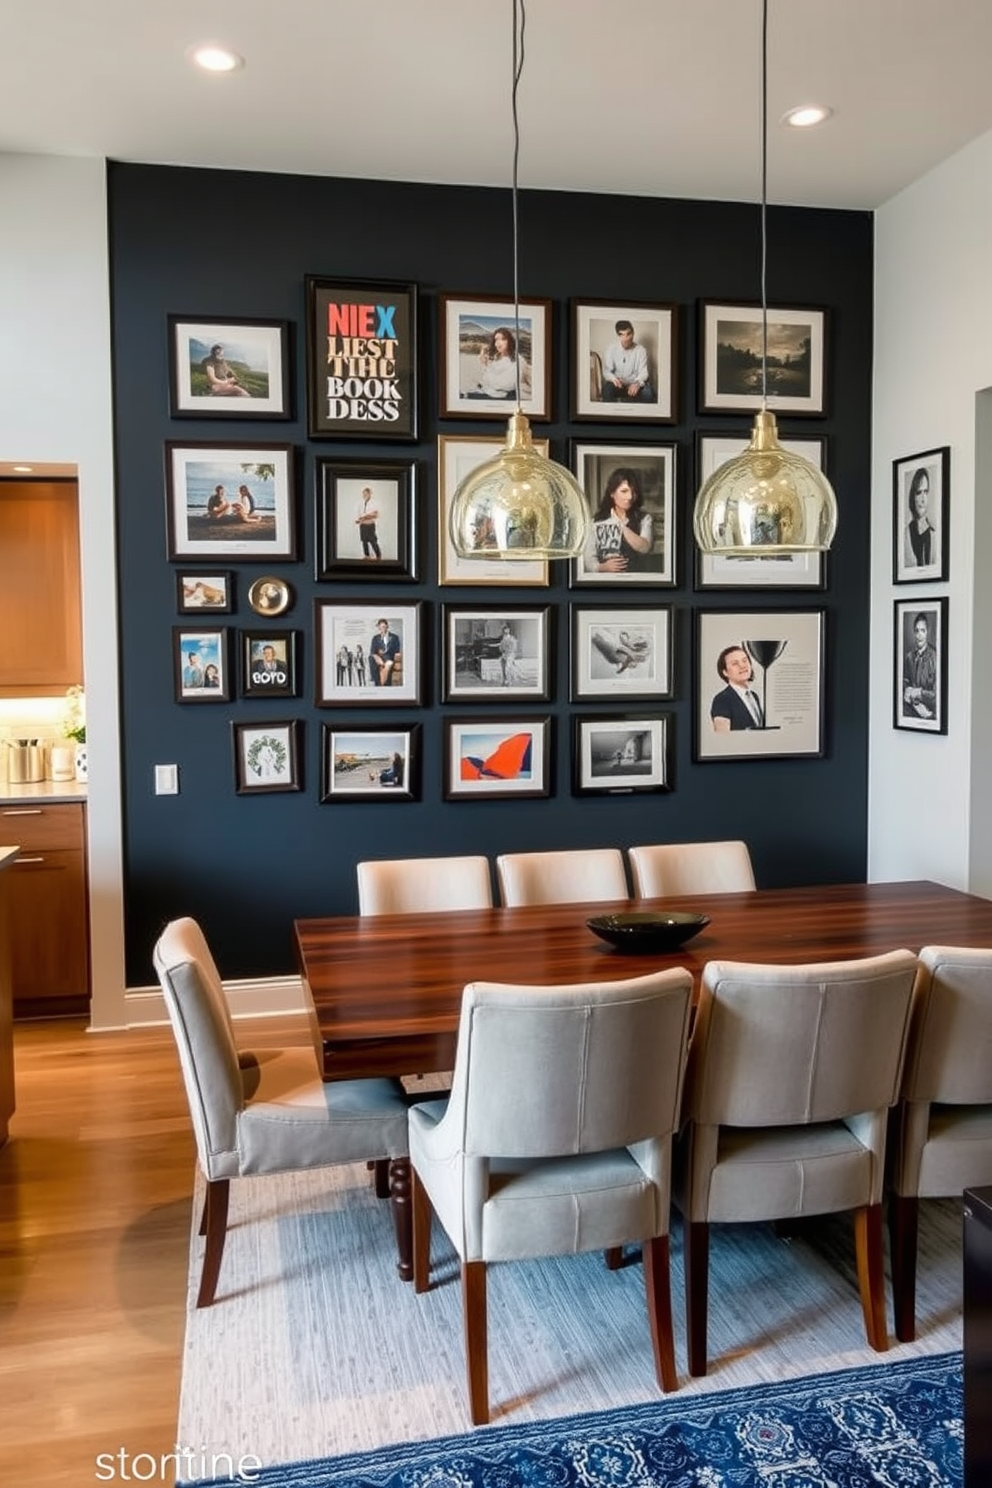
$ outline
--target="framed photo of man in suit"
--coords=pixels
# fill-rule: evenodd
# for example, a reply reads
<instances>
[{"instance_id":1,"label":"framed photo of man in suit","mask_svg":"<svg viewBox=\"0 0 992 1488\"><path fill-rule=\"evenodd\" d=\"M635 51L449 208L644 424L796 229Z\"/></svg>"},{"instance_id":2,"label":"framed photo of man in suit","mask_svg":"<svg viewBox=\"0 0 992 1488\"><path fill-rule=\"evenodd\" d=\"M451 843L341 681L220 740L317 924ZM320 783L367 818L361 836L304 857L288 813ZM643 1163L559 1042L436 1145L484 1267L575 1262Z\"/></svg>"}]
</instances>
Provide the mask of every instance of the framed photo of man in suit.
<instances>
[{"instance_id":1,"label":"framed photo of man in suit","mask_svg":"<svg viewBox=\"0 0 992 1488\"><path fill-rule=\"evenodd\" d=\"M695 757L698 761L823 755L823 709L824 615L823 610L762 612L698 611L695 641Z\"/></svg>"}]
</instances>

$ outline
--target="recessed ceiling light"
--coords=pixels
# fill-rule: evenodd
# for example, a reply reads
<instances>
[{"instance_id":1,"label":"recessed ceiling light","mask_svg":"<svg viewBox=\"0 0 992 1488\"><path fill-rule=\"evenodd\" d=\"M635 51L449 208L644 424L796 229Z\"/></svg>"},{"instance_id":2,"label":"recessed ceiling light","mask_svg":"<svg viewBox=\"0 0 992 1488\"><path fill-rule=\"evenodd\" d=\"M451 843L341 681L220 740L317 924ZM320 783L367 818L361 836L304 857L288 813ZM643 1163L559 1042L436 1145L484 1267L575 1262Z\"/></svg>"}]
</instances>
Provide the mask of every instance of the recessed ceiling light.
<instances>
[{"instance_id":1,"label":"recessed ceiling light","mask_svg":"<svg viewBox=\"0 0 992 1488\"><path fill-rule=\"evenodd\" d=\"M781 122L788 126L798 128L808 128L816 126L831 117L833 110L827 107L815 105L802 105L789 110L782 117Z\"/></svg>"},{"instance_id":2,"label":"recessed ceiling light","mask_svg":"<svg viewBox=\"0 0 992 1488\"><path fill-rule=\"evenodd\" d=\"M224 73L242 69L245 65L244 58L233 51L216 43L207 43L191 47L187 53L188 58L202 69L216 73Z\"/></svg>"}]
</instances>

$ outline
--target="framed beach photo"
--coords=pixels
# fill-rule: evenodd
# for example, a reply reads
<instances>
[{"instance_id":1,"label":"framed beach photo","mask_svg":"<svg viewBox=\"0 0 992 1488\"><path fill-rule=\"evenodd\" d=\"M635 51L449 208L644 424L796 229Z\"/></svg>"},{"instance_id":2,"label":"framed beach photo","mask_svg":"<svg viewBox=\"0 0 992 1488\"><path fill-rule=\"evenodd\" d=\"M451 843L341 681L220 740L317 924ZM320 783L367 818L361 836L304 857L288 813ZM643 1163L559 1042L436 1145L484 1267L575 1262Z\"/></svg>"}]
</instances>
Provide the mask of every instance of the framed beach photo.
<instances>
[{"instance_id":1,"label":"framed beach photo","mask_svg":"<svg viewBox=\"0 0 992 1488\"><path fill-rule=\"evenodd\" d=\"M337 460L330 458L316 460L317 539L315 569L316 580L370 580L411 581L417 579L415 516L415 464L408 461Z\"/></svg>"},{"instance_id":2,"label":"framed beach photo","mask_svg":"<svg viewBox=\"0 0 992 1488\"><path fill-rule=\"evenodd\" d=\"M947 580L949 573L950 447L946 446L893 461L893 583L900 584Z\"/></svg>"},{"instance_id":3,"label":"framed beach photo","mask_svg":"<svg viewBox=\"0 0 992 1488\"><path fill-rule=\"evenodd\" d=\"M302 787L300 760L300 738L303 726L299 719L286 721L232 722L236 794L243 795L299 791Z\"/></svg>"},{"instance_id":4,"label":"framed beach photo","mask_svg":"<svg viewBox=\"0 0 992 1488\"><path fill-rule=\"evenodd\" d=\"M515 409L519 390L521 411L534 421L551 417L551 366L550 361L552 302L546 299L520 299L518 312L514 302L486 296L443 294L439 295L440 394L439 413L442 418L507 418Z\"/></svg>"},{"instance_id":5,"label":"framed beach photo","mask_svg":"<svg viewBox=\"0 0 992 1488\"><path fill-rule=\"evenodd\" d=\"M171 560L224 557L230 560L265 561L273 558L294 559L296 555L293 472L293 447L288 444L259 443L169 442L165 446L168 552Z\"/></svg>"},{"instance_id":6,"label":"framed beach photo","mask_svg":"<svg viewBox=\"0 0 992 1488\"><path fill-rule=\"evenodd\" d=\"M221 702L230 700L231 692L228 658L228 629L186 629L182 627L172 627L175 698L179 702Z\"/></svg>"},{"instance_id":7,"label":"framed beach photo","mask_svg":"<svg viewBox=\"0 0 992 1488\"><path fill-rule=\"evenodd\" d=\"M500 800L550 796L550 747L551 719L547 718L450 718L445 721L442 799L449 801L489 799Z\"/></svg>"},{"instance_id":8,"label":"framed beach photo","mask_svg":"<svg viewBox=\"0 0 992 1488\"><path fill-rule=\"evenodd\" d=\"M651 715L597 716L576 716L573 721L573 793L577 795L671 791L671 771L673 714L667 713Z\"/></svg>"},{"instance_id":9,"label":"framed beach photo","mask_svg":"<svg viewBox=\"0 0 992 1488\"><path fill-rule=\"evenodd\" d=\"M503 438L482 438L471 435L441 435L438 439L438 581L440 585L498 586L511 587L546 587L548 583L548 564L546 560L507 560L485 558L485 533L479 533L479 557L462 557L456 552L449 530L449 516L453 497L459 484L478 466L497 457L506 444ZM534 439L533 446L541 455L548 456L549 444L547 439Z\"/></svg>"},{"instance_id":10,"label":"framed beach photo","mask_svg":"<svg viewBox=\"0 0 992 1488\"><path fill-rule=\"evenodd\" d=\"M421 791L421 724L380 728L356 727L339 728L325 723L322 728L320 802L375 801L391 803L419 800Z\"/></svg>"},{"instance_id":11,"label":"framed beach photo","mask_svg":"<svg viewBox=\"0 0 992 1488\"><path fill-rule=\"evenodd\" d=\"M194 614L208 611L215 613L229 613L233 611L233 575L225 572L194 572L181 570L176 574L177 594L177 608L180 613Z\"/></svg>"},{"instance_id":12,"label":"framed beach photo","mask_svg":"<svg viewBox=\"0 0 992 1488\"><path fill-rule=\"evenodd\" d=\"M653 303L628 304L602 300L571 301L573 360L571 410L573 419L659 423L674 423L677 418L676 375L676 305Z\"/></svg>"},{"instance_id":13,"label":"framed beach photo","mask_svg":"<svg viewBox=\"0 0 992 1488\"><path fill-rule=\"evenodd\" d=\"M243 630L239 634L241 649L241 694L247 697L291 697L297 694L297 657L298 631Z\"/></svg>"},{"instance_id":14,"label":"framed beach photo","mask_svg":"<svg viewBox=\"0 0 992 1488\"><path fill-rule=\"evenodd\" d=\"M417 436L417 288L415 284L334 279L306 275L306 346L308 433L310 438L343 438L380 441L414 441Z\"/></svg>"},{"instance_id":15,"label":"framed beach photo","mask_svg":"<svg viewBox=\"0 0 992 1488\"><path fill-rule=\"evenodd\" d=\"M762 373L763 317L761 304L700 302L700 412L754 412L763 407ZM767 306L767 407L770 411L822 415L826 412L825 309Z\"/></svg>"},{"instance_id":16,"label":"framed beach photo","mask_svg":"<svg viewBox=\"0 0 992 1488\"><path fill-rule=\"evenodd\" d=\"M702 553L696 550L695 588L702 589L761 588L766 587L824 589L826 585L826 555L819 552L789 554L763 557L757 554L742 557ZM696 491L722 465L744 453L749 443L749 433L696 434ZM825 469L825 436L779 437L782 448L799 455L821 470Z\"/></svg>"},{"instance_id":17,"label":"framed beach photo","mask_svg":"<svg viewBox=\"0 0 992 1488\"><path fill-rule=\"evenodd\" d=\"M168 317L171 413L173 417L244 418L283 419L290 418L290 327L287 321L275 320L206 318L172 315Z\"/></svg>"},{"instance_id":18,"label":"framed beach photo","mask_svg":"<svg viewBox=\"0 0 992 1488\"><path fill-rule=\"evenodd\" d=\"M443 701L491 701L498 698L525 697L546 702L550 696L549 635L551 606L503 606L464 608L446 604L443 608L442 632L443 654Z\"/></svg>"},{"instance_id":19,"label":"framed beach photo","mask_svg":"<svg viewBox=\"0 0 992 1488\"><path fill-rule=\"evenodd\" d=\"M571 562L571 587L608 585L612 587L634 586L671 587L676 584L676 535L675 530L676 448L674 444L631 445L615 444L588 444L575 441L572 446L572 467L586 496L590 526L583 555Z\"/></svg>"},{"instance_id":20,"label":"framed beach photo","mask_svg":"<svg viewBox=\"0 0 992 1488\"><path fill-rule=\"evenodd\" d=\"M759 612L698 611L695 643L695 757L697 761L818 756L823 754L824 668L824 610Z\"/></svg>"},{"instance_id":21,"label":"framed beach photo","mask_svg":"<svg viewBox=\"0 0 992 1488\"><path fill-rule=\"evenodd\" d=\"M314 606L316 706L395 706L421 703L420 681L422 670L421 631L421 603L398 604L389 599L348 603L317 599Z\"/></svg>"},{"instance_id":22,"label":"framed beach photo","mask_svg":"<svg viewBox=\"0 0 992 1488\"><path fill-rule=\"evenodd\" d=\"M947 733L947 640L948 598L897 600L894 607L893 725L897 729L943 735Z\"/></svg>"},{"instance_id":23,"label":"framed beach photo","mask_svg":"<svg viewBox=\"0 0 992 1488\"><path fill-rule=\"evenodd\" d=\"M673 606L627 606L611 608L573 605L571 609L571 700L668 699L673 693Z\"/></svg>"}]
</instances>

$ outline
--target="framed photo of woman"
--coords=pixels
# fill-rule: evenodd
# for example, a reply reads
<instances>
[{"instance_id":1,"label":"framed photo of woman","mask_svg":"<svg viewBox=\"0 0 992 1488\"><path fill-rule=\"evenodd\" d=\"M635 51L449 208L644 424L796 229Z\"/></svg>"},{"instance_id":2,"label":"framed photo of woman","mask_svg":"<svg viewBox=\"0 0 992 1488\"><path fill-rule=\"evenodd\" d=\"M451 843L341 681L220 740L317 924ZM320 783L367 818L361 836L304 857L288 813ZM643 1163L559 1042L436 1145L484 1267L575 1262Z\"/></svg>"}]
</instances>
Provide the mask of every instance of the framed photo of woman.
<instances>
[{"instance_id":1,"label":"framed photo of woman","mask_svg":"<svg viewBox=\"0 0 992 1488\"><path fill-rule=\"evenodd\" d=\"M893 582L897 584L947 580L948 576L948 539L950 476L950 447L942 447L893 461Z\"/></svg>"},{"instance_id":2,"label":"framed photo of woman","mask_svg":"<svg viewBox=\"0 0 992 1488\"><path fill-rule=\"evenodd\" d=\"M441 372L440 413L441 418L504 419L515 409L519 390L521 411L534 421L551 417L551 370L550 361L552 301L542 299L520 299L518 308L515 303L481 296L439 295Z\"/></svg>"},{"instance_id":3,"label":"framed photo of woman","mask_svg":"<svg viewBox=\"0 0 992 1488\"><path fill-rule=\"evenodd\" d=\"M676 446L670 443L641 446L618 444L587 444L574 442L571 465L586 496L590 526L583 555L572 561L571 587L600 585L670 587L676 584L675 503Z\"/></svg>"}]
</instances>

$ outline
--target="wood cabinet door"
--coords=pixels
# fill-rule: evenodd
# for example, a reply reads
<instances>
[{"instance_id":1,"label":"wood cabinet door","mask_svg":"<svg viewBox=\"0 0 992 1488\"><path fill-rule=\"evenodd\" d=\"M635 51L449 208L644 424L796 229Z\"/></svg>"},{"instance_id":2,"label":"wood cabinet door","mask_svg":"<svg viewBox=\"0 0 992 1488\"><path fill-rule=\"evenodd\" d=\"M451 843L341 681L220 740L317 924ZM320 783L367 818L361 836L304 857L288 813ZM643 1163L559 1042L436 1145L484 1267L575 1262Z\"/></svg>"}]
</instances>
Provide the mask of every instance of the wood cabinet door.
<instances>
[{"instance_id":1,"label":"wood cabinet door","mask_svg":"<svg viewBox=\"0 0 992 1488\"><path fill-rule=\"evenodd\" d=\"M0 486L0 636L0 697L43 695L60 691L82 680L80 575L78 495L75 481L1 481Z\"/></svg>"},{"instance_id":2,"label":"wood cabinet door","mask_svg":"<svg viewBox=\"0 0 992 1488\"><path fill-rule=\"evenodd\" d=\"M84 854L80 851L30 850L23 852L8 870L11 976L16 1013L54 1011L84 1010L89 993L87 941L87 902Z\"/></svg>"}]
</instances>

